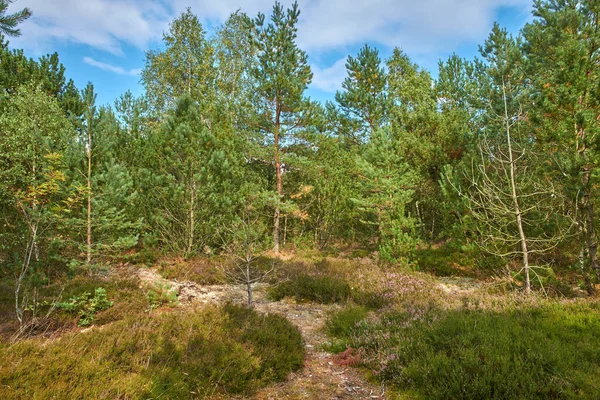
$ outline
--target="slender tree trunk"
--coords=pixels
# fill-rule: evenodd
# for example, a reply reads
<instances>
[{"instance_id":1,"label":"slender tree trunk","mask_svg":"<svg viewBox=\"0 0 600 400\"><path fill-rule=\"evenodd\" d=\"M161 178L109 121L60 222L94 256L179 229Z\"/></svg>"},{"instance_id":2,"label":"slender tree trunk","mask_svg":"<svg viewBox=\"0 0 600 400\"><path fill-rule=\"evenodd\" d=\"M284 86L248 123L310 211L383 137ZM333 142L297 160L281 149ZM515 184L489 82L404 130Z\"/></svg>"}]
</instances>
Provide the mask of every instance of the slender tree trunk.
<instances>
[{"instance_id":1,"label":"slender tree trunk","mask_svg":"<svg viewBox=\"0 0 600 400\"><path fill-rule=\"evenodd\" d=\"M88 121L88 125L87 129L88 133L87 154L87 222L87 239L86 258L86 262L88 266L91 264L92 242L92 191L91 180L92 158L92 134L91 121Z\"/></svg>"},{"instance_id":2,"label":"slender tree trunk","mask_svg":"<svg viewBox=\"0 0 600 400\"><path fill-rule=\"evenodd\" d=\"M250 267L250 262L246 262L246 270L247 288L248 302L248 306L249 308L253 308L253 300L252 283Z\"/></svg>"},{"instance_id":3,"label":"slender tree trunk","mask_svg":"<svg viewBox=\"0 0 600 400\"><path fill-rule=\"evenodd\" d=\"M503 82L503 92L505 112L505 125L509 159L510 167L510 177L511 195L514 206L514 212L516 217L516 221L519 233L522 257L523 269L525 275L524 290L527 295L531 292L531 287L529 269L529 257L527 245L527 239L523 228L522 213L516 188L516 169L513 157L512 148L510 126L510 122L508 116L508 112L505 87Z\"/></svg>"},{"instance_id":4,"label":"slender tree trunk","mask_svg":"<svg viewBox=\"0 0 600 400\"><path fill-rule=\"evenodd\" d=\"M277 105L275 122L274 139L275 164L276 174L276 180L277 200L274 215L274 223L273 236L274 246L273 250L275 253L279 253L280 247L280 204L282 197L282 176L279 144L281 123L280 120L280 110L279 105Z\"/></svg>"},{"instance_id":5,"label":"slender tree trunk","mask_svg":"<svg viewBox=\"0 0 600 400\"><path fill-rule=\"evenodd\" d=\"M34 253L34 259L36 262L39 261L39 247L37 241L37 240L34 235L33 245ZM37 196L34 192L34 195L32 201L32 208L34 211L34 216L37 209ZM36 167L36 163L34 161L33 166L33 176L36 177L36 173L37 169Z\"/></svg>"},{"instance_id":6,"label":"slender tree trunk","mask_svg":"<svg viewBox=\"0 0 600 400\"><path fill-rule=\"evenodd\" d=\"M192 253L194 243L195 229L195 217L196 189L195 182L192 177L192 182L190 190L190 198L188 218L188 234L186 252L185 258L188 259Z\"/></svg>"}]
</instances>

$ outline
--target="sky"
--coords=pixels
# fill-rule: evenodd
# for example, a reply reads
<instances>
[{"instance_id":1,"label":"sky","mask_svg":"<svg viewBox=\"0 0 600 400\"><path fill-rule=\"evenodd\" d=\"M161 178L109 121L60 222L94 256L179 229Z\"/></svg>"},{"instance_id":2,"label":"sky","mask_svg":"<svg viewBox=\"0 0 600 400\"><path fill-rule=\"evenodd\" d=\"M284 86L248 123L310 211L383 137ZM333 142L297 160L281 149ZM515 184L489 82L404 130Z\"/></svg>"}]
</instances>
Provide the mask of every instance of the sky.
<instances>
[{"instance_id":1,"label":"sky","mask_svg":"<svg viewBox=\"0 0 600 400\"><path fill-rule=\"evenodd\" d=\"M314 100L331 100L346 75L345 63L348 55L355 56L365 44L378 48L383 59L390 55L394 47L399 47L415 62L436 76L439 60L446 60L453 52L470 60L476 55L478 47L487 37L495 21L515 34L531 19L532 0L297 0L301 11L298 27L298 46L307 52L314 77L307 93ZM225 21L231 13L240 10L252 17L261 12L269 16L275 0L17 0L9 7L9 12L29 6L34 16L20 25L22 36L10 40L10 48L22 48L28 56L36 58L47 53L57 52L66 68L66 74L81 89L90 81L95 85L99 104L113 104L114 100L128 90L139 96L143 91L139 74L144 65L146 51L160 49L162 33L168 30L169 23L188 7L198 16L209 33ZM290 5L292 1L282 0L283 6Z\"/></svg>"}]
</instances>

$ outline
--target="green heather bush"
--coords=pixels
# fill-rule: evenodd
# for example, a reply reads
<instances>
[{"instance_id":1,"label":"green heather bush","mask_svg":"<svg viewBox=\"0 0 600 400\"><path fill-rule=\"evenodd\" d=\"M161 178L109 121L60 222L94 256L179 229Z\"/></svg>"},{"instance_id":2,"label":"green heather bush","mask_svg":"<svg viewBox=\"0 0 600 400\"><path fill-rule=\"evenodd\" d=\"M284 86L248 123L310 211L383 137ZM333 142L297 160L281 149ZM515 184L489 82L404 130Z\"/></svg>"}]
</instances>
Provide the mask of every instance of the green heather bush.
<instances>
[{"instance_id":1,"label":"green heather bush","mask_svg":"<svg viewBox=\"0 0 600 400\"><path fill-rule=\"evenodd\" d=\"M430 399L600 399L600 307L598 303L574 303L565 305L557 302L520 309L516 308L500 312L481 310L452 310L448 311L415 309L400 313L389 314L354 325L349 333L346 328L351 325L353 319L346 317L347 323L339 328L342 318L335 314L329 323L329 332L339 337L351 337L351 346L361 350L365 366L372 368L381 379L404 391Z\"/></svg>"},{"instance_id":2,"label":"green heather bush","mask_svg":"<svg viewBox=\"0 0 600 400\"><path fill-rule=\"evenodd\" d=\"M53 341L26 340L0 349L0 399L176 399L203 398L218 394L226 396L237 394L250 395L257 389L271 382L284 379L289 373L302 367L304 358L304 350L300 334L296 327L280 316L259 314L251 310L233 306L221 308L209 307L193 311L139 315L82 333L71 333Z\"/></svg>"},{"instance_id":3,"label":"green heather bush","mask_svg":"<svg viewBox=\"0 0 600 400\"><path fill-rule=\"evenodd\" d=\"M336 353L344 351L351 346L351 339L354 332L358 329L357 325L367 317L368 309L362 306L351 305L343 309L332 313L329 317L324 328L326 333L335 339L326 344L326 350Z\"/></svg>"},{"instance_id":4,"label":"green heather bush","mask_svg":"<svg viewBox=\"0 0 600 400\"><path fill-rule=\"evenodd\" d=\"M337 303L347 300L351 294L351 289L347 282L340 279L329 276L320 276L300 275L278 285L274 286L269 289L269 297L277 302L285 297L293 297L298 301L312 301L325 304Z\"/></svg>"},{"instance_id":5,"label":"green heather bush","mask_svg":"<svg viewBox=\"0 0 600 400\"><path fill-rule=\"evenodd\" d=\"M391 301L388 295L384 293L374 292L357 289L353 289L351 294L351 298L353 302L357 304L373 310L377 310L389 305Z\"/></svg>"}]
</instances>

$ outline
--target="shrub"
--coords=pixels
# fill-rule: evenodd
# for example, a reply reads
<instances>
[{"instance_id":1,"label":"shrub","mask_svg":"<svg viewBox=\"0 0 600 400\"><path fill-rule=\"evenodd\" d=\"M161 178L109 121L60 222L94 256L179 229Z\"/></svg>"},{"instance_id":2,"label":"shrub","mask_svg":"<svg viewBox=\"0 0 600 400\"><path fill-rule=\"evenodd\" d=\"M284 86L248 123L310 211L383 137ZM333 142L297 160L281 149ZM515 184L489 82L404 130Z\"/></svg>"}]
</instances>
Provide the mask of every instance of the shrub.
<instances>
[{"instance_id":1,"label":"shrub","mask_svg":"<svg viewBox=\"0 0 600 400\"><path fill-rule=\"evenodd\" d=\"M244 308L229 306L223 308L210 307L190 312L175 312L137 316L82 333L73 333L56 340L46 342L27 340L8 347L0 348L0 399L47 399L51 398L136 399L158 398L169 399L206 398L218 394L227 395L251 395L256 389L274 381L284 379L289 373L303 367L304 351L298 329L282 317L273 315L262 315Z\"/></svg>"},{"instance_id":2,"label":"shrub","mask_svg":"<svg viewBox=\"0 0 600 400\"><path fill-rule=\"evenodd\" d=\"M95 289L93 298L89 292L84 293L78 296L73 296L66 302L61 302L57 303L57 308L73 313L77 313L79 318L78 323L79 326L88 326L94 321L96 312L102 311L112 307L113 303L107 299L106 290L101 287Z\"/></svg>"},{"instance_id":3,"label":"shrub","mask_svg":"<svg viewBox=\"0 0 600 400\"><path fill-rule=\"evenodd\" d=\"M351 344L351 338L359 323L366 318L368 312L366 308L362 306L355 306L353 305L339 311L333 312L329 317L325 324L324 328L325 332L336 339L325 345L326 350L336 353L345 351Z\"/></svg>"},{"instance_id":4,"label":"shrub","mask_svg":"<svg viewBox=\"0 0 600 400\"><path fill-rule=\"evenodd\" d=\"M364 363L376 371L380 378L403 390L415 391L427 399L484 399L537 399L600 398L600 388L597 377L600 371L600 308L597 303L587 304L562 305L557 303L543 306L497 312L478 310L411 312L389 314L371 322L355 325L351 333L353 347L361 349ZM349 333L344 329L333 329L330 333L347 337Z\"/></svg>"},{"instance_id":5,"label":"shrub","mask_svg":"<svg viewBox=\"0 0 600 400\"><path fill-rule=\"evenodd\" d=\"M146 295L148 299L149 304L149 308L152 310L164 305L172 306L176 305L178 301L178 297L177 292L167 283L163 283L158 282L149 284Z\"/></svg>"},{"instance_id":6,"label":"shrub","mask_svg":"<svg viewBox=\"0 0 600 400\"><path fill-rule=\"evenodd\" d=\"M280 284L269 288L269 297L277 302L285 297L293 297L298 301L312 301L325 304L335 303L345 301L350 297L351 291L350 286L345 281L329 276L318 276L300 275Z\"/></svg>"},{"instance_id":7,"label":"shrub","mask_svg":"<svg viewBox=\"0 0 600 400\"><path fill-rule=\"evenodd\" d=\"M351 297L354 302L355 303L370 309L377 310L389 305L391 301L389 296L384 293L380 293L376 292L366 291L358 289L353 289L351 295Z\"/></svg>"}]
</instances>

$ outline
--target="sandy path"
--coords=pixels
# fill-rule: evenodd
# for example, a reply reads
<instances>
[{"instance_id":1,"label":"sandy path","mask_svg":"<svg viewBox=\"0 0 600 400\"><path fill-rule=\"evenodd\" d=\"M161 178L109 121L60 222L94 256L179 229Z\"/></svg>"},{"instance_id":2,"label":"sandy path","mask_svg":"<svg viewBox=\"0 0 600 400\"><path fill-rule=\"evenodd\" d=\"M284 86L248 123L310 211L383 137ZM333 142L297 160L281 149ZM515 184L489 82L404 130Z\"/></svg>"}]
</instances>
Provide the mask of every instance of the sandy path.
<instances>
[{"instance_id":1,"label":"sandy path","mask_svg":"<svg viewBox=\"0 0 600 400\"><path fill-rule=\"evenodd\" d=\"M366 382L355 368L341 365L345 363L338 357L322 350L322 346L326 339L321 330L329 312L339 306L309 303L299 304L287 299L275 302L266 299L266 285L256 285L254 293L256 311L282 315L298 327L304 339L307 352L304 369L290 375L287 381L265 388L255 395L256 399L385 399L383 388ZM185 306L200 303L221 303L231 302L245 305L247 297L243 286L225 285L199 285L193 282L164 279L159 273L151 269L144 268L137 271L141 282L168 284L178 293L180 305Z\"/></svg>"}]
</instances>

